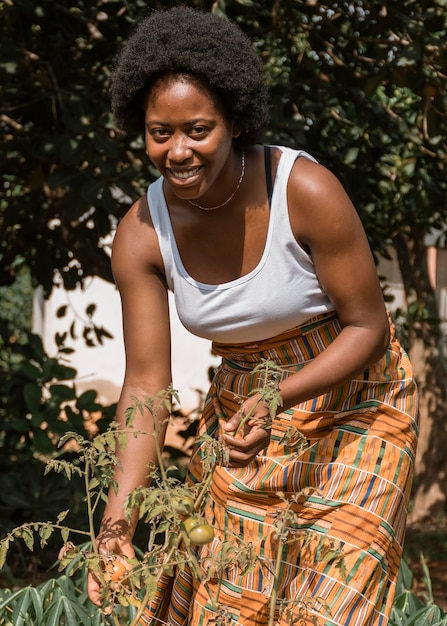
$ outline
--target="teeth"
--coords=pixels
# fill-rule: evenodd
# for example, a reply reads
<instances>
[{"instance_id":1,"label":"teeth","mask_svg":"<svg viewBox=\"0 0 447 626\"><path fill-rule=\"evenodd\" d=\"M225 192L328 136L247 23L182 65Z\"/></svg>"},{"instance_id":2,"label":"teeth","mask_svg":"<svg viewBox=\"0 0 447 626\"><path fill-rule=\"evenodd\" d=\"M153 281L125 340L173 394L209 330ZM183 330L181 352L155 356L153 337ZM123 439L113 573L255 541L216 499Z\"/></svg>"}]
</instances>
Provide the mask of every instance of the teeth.
<instances>
[{"instance_id":1,"label":"teeth","mask_svg":"<svg viewBox=\"0 0 447 626\"><path fill-rule=\"evenodd\" d=\"M199 172L200 168L201 167L197 167L192 170L186 171L180 171L170 170L173 176L177 178L182 180L186 180L194 176Z\"/></svg>"}]
</instances>

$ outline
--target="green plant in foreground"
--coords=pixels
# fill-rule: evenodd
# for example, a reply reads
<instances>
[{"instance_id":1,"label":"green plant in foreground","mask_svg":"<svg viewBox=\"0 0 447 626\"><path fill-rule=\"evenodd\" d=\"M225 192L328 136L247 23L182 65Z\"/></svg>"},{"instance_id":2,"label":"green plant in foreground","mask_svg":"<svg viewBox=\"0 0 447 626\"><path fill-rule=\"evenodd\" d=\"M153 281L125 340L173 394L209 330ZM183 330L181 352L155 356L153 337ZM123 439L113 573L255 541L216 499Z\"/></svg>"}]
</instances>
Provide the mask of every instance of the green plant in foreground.
<instances>
[{"instance_id":1,"label":"green plant in foreground","mask_svg":"<svg viewBox=\"0 0 447 626\"><path fill-rule=\"evenodd\" d=\"M82 568L74 572L69 566L64 574L48 580L37 586L27 586L15 591L8 589L0 589L0 626L73 626L77 624L85 626L104 626L106 619L100 610L88 600L86 589L86 569ZM117 624L129 624L136 612L135 607L118 607L113 618ZM80 554L78 560L82 558L83 551L89 549L89 543L80 548Z\"/></svg>"},{"instance_id":2,"label":"green plant in foreground","mask_svg":"<svg viewBox=\"0 0 447 626\"><path fill-rule=\"evenodd\" d=\"M268 626L276 626L281 619L291 625L311 614L313 600L300 597L285 601L278 597L281 560L289 543L300 540L304 549L317 547L318 559L336 561L342 576L344 564L341 552L337 546L315 536L310 529L302 528L292 506L306 493L296 494L292 499L282 498L284 506L279 507L274 527L279 546L277 567L259 559L252 545L227 531L222 533L222 542L217 550L202 556L197 546L213 540L213 530L205 518L210 484L216 466L228 463L228 452L222 442L207 435L199 438L196 454L200 453L203 461L203 480L200 484L188 485L183 483L165 466L162 452L157 445L158 466L147 469L152 479L150 486L137 489L128 497L128 514L136 507L148 530L148 546L146 551L126 563L126 573L120 578L112 574L115 556L99 554L93 520L99 504L107 500L108 487L117 488L113 475L118 461L116 451L127 444L128 438L139 435L132 427L136 412L148 413L153 419L153 430L150 434L158 441L157 416L162 408L171 412L171 389L154 398L133 399L134 405L128 409L125 429L113 423L107 432L98 435L91 441L76 433L67 433L60 441L60 447L73 440L78 448L76 461L53 459L47 464L47 470L63 473L69 478L83 479L89 523L88 530L82 531L64 524L69 511L62 511L53 522L37 522L24 524L10 531L0 543L0 567L4 565L8 549L14 541L21 539L31 551L38 540L43 548L56 532L64 545L59 557L59 571L64 573L36 587L29 586L17 591L4 590L0 592L0 626L70 626L76 623L93 626L106 624L136 626L147 602L151 600L162 577L173 574L175 569L188 567L209 593L209 604L215 612L214 626L230 626L234 622L230 608L222 605L219 598L224 571L229 567L236 567L241 581L258 565L264 568L266 576L272 583ZM434 605L429 586L428 606L408 591L408 571L402 570L391 626L447 626L445 613ZM273 375L269 375L269 362L260 364L262 385L256 390L262 401L274 402L279 379L278 372L272 367ZM105 608L103 612L89 602L86 592L86 569L93 570L101 581ZM299 432L291 431L284 436L284 444L299 452L304 444ZM75 545L74 538L82 541L82 545ZM414 615L418 616L426 621L415 621Z\"/></svg>"},{"instance_id":3,"label":"green plant in foreground","mask_svg":"<svg viewBox=\"0 0 447 626\"><path fill-rule=\"evenodd\" d=\"M390 626L447 626L447 612L435 604L432 591L431 579L427 565L421 554L421 561L424 573L424 577L423 581L426 589L426 596L423 600L411 591L413 579L412 573L407 563L402 561L398 579L395 597L390 620Z\"/></svg>"}]
</instances>

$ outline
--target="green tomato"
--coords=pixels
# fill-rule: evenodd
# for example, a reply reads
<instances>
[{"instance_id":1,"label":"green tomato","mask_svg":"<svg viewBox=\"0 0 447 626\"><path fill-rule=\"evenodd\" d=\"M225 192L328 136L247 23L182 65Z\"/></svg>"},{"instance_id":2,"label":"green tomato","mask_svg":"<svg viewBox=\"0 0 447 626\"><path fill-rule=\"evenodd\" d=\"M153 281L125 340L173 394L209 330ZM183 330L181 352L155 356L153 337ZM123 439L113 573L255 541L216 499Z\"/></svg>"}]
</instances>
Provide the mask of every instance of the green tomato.
<instances>
[{"instance_id":1,"label":"green tomato","mask_svg":"<svg viewBox=\"0 0 447 626\"><path fill-rule=\"evenodd\" d=\"M189 515L193 511L195 502L191 496L174 496L172 499L172 504L175 512L179 515Z\"/></svg>"},{"instance_id":2,"label":"green tomato","mask_svg":"<svg viewBox=\"0 0 447 626\"><path fill-rule=\"evenodd\" d=\"M182 523L183 526L189 537L189 535L191 530L195 527L201 524L201 523L200 519L193 517L187 517Z\"/></svg>"},{"instance_id":3,"label":"green tomato","mask_svg":"<svg viewBox=\"0 0 447 626\"><path fill-rule=\"evenodd\" d=\"M193 526L188 532L189 539L192 544L201 546L206 544L211 543L214 538L214 530L212 526L207 523L203 523L199 522L199 524Z\"/></svg>"}]
</instances>

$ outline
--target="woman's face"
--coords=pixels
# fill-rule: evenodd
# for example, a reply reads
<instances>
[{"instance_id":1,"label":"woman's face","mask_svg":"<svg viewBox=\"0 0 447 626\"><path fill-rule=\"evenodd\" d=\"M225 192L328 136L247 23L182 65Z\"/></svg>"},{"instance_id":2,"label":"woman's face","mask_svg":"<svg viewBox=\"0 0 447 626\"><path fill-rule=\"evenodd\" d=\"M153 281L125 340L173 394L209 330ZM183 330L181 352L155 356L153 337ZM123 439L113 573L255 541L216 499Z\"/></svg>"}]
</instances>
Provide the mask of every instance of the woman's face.
<instances>
[{"instance_id":1,"label":"woman's face","mask_svg":"<svg viewBox=\"0 0 447 626\"><path fill-rule=\"evenodd\" d=\"M147 99L145 115L145 139L147 154L153 163L163 176L175 195L184 200L219 197L222 193L221 185L226 185L226 176L234 175L235 161L240 168L240 156L235 157L232 140L240 133L215 97L196 79L184 76L167 76L159 80L152 88ZM219 176L219 186L215 184Z\"/></svg>"}]
</instances>

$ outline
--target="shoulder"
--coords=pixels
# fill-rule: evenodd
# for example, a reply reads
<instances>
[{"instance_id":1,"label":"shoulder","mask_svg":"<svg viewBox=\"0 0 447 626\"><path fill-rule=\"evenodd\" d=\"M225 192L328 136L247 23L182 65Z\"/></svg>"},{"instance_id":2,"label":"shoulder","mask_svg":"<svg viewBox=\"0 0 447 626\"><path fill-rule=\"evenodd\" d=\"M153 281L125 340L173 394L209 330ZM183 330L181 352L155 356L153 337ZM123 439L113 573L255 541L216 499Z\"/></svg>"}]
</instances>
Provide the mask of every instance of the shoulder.
<instances>
[{"instance_id":1,"label":"shoulder","mask_svg":"<svg viewBox=\"0 0 447 626\"><path fill-rule=\"evenodd\" d=\"M338 239L355 232L362 227L359 217L347 193L338 179L332 172L322 165L304 156L300 156L295 162L289 178L287 195L291 225L294 232L299 240L310 245L315 238L326 237L333 239Z\"/></svg>"},{"instance_id":2,"label":"shoulder","mask_svg":"<svg viewBox=\"0 0 447 626\"><path fill-rule=\"evenodd\" d=\"M322 165L303 154L301 154L296 160L292 168L289 180L289 193L292 199L300 199L304 198L308 201L313 202L324 199L329 201L333 192L337 192L337 198L340 194L346 197L346 193L338 179L332 172Z\"/></svg>"},{"instance_id":3,"label":"shoulder","mask_svg":"<svg viewBox=\"0 0 447 626\"><path fill-rule=\"evenodd\" d=\"M117 228L112 247L112 271L118 283L133 273L141 274L164 273L162 259L157 236L151 218L146 194L136 201L122 219Z\"/></svg>"}]
</instances>

